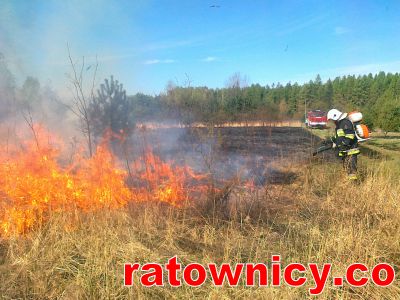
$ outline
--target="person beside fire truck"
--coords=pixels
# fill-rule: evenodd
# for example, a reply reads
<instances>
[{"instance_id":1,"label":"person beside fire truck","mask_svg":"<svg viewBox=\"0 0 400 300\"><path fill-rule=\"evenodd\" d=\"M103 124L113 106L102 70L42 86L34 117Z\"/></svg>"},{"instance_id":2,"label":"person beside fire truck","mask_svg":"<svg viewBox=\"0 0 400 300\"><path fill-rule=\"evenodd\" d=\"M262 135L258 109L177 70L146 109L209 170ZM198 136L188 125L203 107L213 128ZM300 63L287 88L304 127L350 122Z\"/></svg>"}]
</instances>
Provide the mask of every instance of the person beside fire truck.
<instances>
[{"instance_id":1,"label":"person beside fire truck","mask_svg":"<svg viewBox=\"0 0 400 300\"><path fill-rule=\"evenodd\" d=\"M357 155L361 153L358 147L358 141L356 133L353 122L349 119L347 113L343 113L336 109L330 109L327 114L327 120L333 120L336 126L335 131L335 135L331 139L333 146L337 150L338 156L342 158L344 168L347 172L349 180L357 180Z\"/></svg>"}]
</instances>

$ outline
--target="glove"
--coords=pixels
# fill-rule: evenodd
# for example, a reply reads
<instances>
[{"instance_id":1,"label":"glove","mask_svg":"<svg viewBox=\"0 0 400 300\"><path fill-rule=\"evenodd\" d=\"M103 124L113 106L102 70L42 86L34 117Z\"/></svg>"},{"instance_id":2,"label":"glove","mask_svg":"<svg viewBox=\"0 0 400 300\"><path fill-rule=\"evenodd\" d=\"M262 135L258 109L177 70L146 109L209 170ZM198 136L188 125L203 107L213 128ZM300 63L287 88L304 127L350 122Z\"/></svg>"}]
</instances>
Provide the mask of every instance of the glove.
<instances>
[{"instance_id":1,"label":"glove","mask_svg":"<svg viewBox=\"0 0 400 300\"><path fill-rule=\"evenodd\" d=\"M332 142L332 149L335 149L337 147L336 143Z\"/></svg>"}]
</instances>

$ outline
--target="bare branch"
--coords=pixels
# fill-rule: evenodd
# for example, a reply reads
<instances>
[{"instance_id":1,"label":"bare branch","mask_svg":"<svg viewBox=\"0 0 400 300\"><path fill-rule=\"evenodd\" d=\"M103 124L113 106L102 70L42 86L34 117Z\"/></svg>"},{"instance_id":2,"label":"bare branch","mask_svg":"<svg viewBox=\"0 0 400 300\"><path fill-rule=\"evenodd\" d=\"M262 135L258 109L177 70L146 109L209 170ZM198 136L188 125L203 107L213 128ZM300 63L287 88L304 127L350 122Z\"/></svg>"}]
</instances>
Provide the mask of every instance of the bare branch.
<instances>
[{"instance_id":1,"label":"bare branch","mask_svg":"<svg viewBox=\"0 0 400 300\"><path fill-rule=\"evenodd\" d=\"M73 88L72 94L74 99L72 105L65 105L73 114L79 118L81 131L85 136L87 140L89 152L89 155L92 156L92 129L90 117L88 111L90 101L94 99L94 88L97 72L98 64L96 55L96 65L91 85L90 95L89 97L85 96L84 87L84 81L85 59L86 58L82 57L82 62L79 71L77 71L76 65L73 61L69 46L67 43L68 56L72 71L72 75L68 76L72 84Z\"/></svg>"},{"instance_id":2,"label":"bare branch","mask_svg":"<svg viewBox=\"0 0 400 300\"><path fill-rule=\"evenodd\" d=\"M35 130L34 125L33 119L30 108L29 106L27 109L27 114L25 114L22 110L22 115L28 126L31 130L33 134L37 148L39 151L40 149L39 142L37 134Z\"/></svg>"}]
</instances>

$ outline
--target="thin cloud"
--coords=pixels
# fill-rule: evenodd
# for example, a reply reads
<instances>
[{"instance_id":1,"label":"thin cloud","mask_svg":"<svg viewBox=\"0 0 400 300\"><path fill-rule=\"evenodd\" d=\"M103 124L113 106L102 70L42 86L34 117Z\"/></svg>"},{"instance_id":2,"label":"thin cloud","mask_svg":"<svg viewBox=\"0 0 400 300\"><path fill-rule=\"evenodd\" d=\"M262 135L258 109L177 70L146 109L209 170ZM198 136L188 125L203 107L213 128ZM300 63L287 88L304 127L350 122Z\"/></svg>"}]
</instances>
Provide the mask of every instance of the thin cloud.
<instances>
[{"instance_id":1,"label":"thin cloud","mask_svg":"<svg viewBox=\"0 0 400 300\"><path fill-rule=\"evenodd\" d=\"M190 39L186 40L168 41L162 41L155 43L149 44L142 47L141 48L142 51L152 51L170 49L184 47L190 46L196 44L197 44L201 41L197 39Z\"/></svg>"},{"instance_id":2,"label":"thin cloud","mask_svg":"<svg viewBox=\"0 0 400 300\"><path fill-rule=\"evenodd\" d=\"M316 24L319 23L325 19L325 15L320 15L312 17L305 19L307 20L301 19L303 20L297 20L293 22L286 27L276 33L279 36L287 35L292 33L306 28Z\"/></svg>"},{"instance_id":3,"label":"thin cloud","mask_svg":"<svg viewBox=\"0 0 400 300\"><path fill-rule=\"evenodd\" d=\"M204 62L212 62L217 60L217 57L212 56L208 56L208 57L202 59L201 61Z\"/></svg>"},{"instance_id":4,"label":"thin cloud","mask_svg":"<svg viewBox=\"0 0 400 300\"><path fill-rule=\"evenodd\" d=\"M149 65L153 64L157 64L160 63L160 60L156 59L152 60L148 60L144 62L144 64Z\"/></svg>"},{"instance_id":5,"label":"thin cloud","mask_svg":"<svg viewBox=\"0 0 400 300\"><path fill-rule=\"evenodd\" d=\"M356 74L356 75L372 73L377 73L381 71L390 72L397 72L400 68L400 60L395 61L378 63L365 64L361 65L356 65L339 68L337 68L329 70L329 71L337 73L341 75L350 74Z\"/></svg>"},{"instance_id":6,"label":"thin cloud","mask_svg":"<svg viewBox=\"0 0 400 300\"><path fill-rule=\"evenodd\" d=\"M335 68L326 69L312 72L303 73L293 77L291 81L294 82L307 82L311 79L315 78L316 74L320 74L323 79L333 79L338 76L353 75L366 75L370 73L375 74L379 73L381 71L388 73L396 73L400 68L400 60L391 61L376 63L353 65Z\"/></svg>"},{"instance_id":7,"label":"thin cloud","mask_svg":"<svg viewBox=\"0 0 400 300\"><path fill-rule=\"evenodd\" d=\"M342 35L347 33L351 31L347 28L339 26L338 26L336 27L335 27L334 31L335 35Z\"/></svg>"},{"instance_id":8,"label":"thin cloud","mask_svg":"<svg viewBox=\"0 0 400 300\"><path fill-rule=\"evenodd\" d=\"M154 59L150 60L146 60L143 64L147 65L160 64L168 64L176 62L175 60L171 59L166 59L162 60L158 59Z\"/></svg>"},{"instance_id":9,"label":"thin cloud","mask_svg":"<svg viewBox=\"0 0 400 300\"><path fill-rule=\"evenodd\" d=\"M192 37L187 39L173 40L167 40L155 41L145 44L134 49L140 52L144 52L155 51L170 49L181 48L192 47L196 47L204 45L211 40L218 38L226 34L231 32L231 28L228 32L224 31L220 31L209 34L201 35Z\"/></svg>"}]
</instances>

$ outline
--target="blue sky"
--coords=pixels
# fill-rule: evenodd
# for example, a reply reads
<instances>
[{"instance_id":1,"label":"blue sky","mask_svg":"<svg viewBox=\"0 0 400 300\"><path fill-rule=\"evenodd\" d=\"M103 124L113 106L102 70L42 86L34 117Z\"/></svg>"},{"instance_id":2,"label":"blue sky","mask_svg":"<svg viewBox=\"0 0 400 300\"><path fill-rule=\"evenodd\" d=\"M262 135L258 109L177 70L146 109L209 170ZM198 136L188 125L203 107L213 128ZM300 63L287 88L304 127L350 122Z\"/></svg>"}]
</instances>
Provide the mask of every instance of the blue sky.
<instances>
[{"instance_id":1,"label":"blue sky","mask_svg":"<svg viewBox=\"0 0 400 300\"><path fill-rule=\"evenodd\" d=\"M61 90L67 86L68 80L66 76L69 72L67 43L70 47L72 56L77 60L84 56L87 64L99 63L98 82L112 74L123 83L129 94L140 92L155 94L164 90L168 81L172 80L175 84L182 85L189 79L193 86L224 87L227 80L232 74L239 72L248 78L249 83L270 84L274 82L304 82L314 78L319 72L323 80L340 75L375 73L379 71L400 72L400 1L220 1L216 0L204 1L108 1L104 0L92 1L43 1L2 0L0 6L0 49L17 79L21 81L28 75L37 76L42 83L48 83Z\"/></svg>"}]
</instances>

